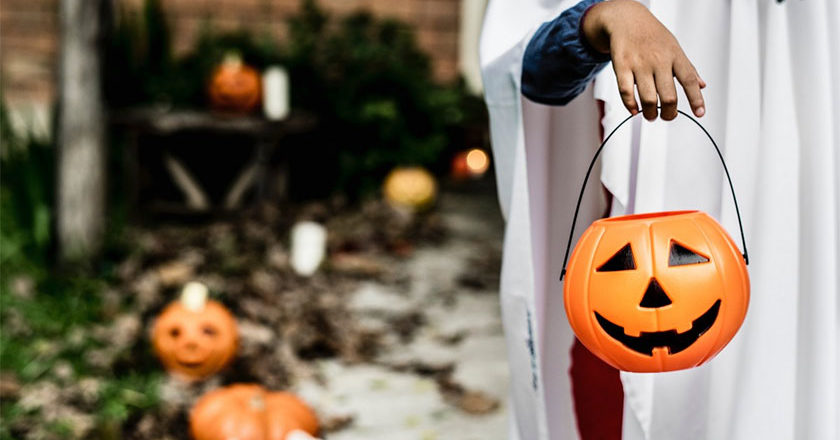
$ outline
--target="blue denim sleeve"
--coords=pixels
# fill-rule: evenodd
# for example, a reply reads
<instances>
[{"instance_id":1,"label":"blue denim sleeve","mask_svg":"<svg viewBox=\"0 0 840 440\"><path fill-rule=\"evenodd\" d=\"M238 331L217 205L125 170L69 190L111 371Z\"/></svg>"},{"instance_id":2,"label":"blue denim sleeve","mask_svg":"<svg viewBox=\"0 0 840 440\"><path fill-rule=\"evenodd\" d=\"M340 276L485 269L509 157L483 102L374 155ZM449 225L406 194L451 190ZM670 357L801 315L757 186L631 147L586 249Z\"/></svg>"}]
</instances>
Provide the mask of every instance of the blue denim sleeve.
<instances>
[{"instance_id":1,"label":"blue denim sleeve","mask_svg":"<svg viewBox=\"0 0 840 440\"><path fill-rule=\"evenodd\" d=\"M523 95L535 102L552 105L565 105L585 90L586 86L610 59L609 55L598 52L589 45L582 34L580 26L581 18L589 7L603 0L582 0L575 6L566 10L553 20L545 23L539 28L530 41L524 53L521 88Z\"/></svg>"}]
</instances>

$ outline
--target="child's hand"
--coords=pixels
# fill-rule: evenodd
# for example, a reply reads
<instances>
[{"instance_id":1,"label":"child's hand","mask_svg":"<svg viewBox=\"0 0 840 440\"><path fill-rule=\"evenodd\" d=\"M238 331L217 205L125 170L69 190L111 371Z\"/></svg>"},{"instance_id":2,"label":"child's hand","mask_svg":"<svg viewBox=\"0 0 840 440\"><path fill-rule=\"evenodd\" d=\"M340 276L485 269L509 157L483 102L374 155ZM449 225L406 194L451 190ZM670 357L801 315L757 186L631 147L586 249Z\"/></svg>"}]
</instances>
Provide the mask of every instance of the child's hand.
<instances>
[{"instance_id":1,"label":"child's hand","mask_svg":"<svg viewBox=\"0 0 840 440\"><path fill-rule=\"evenodd\" d=\"M610 54L617 79L619 91L624 104L633 115L639 112L634 92L634 83L637 87L644 117L653 121L657 115L657 102L661 107L661 119L672 120L677 116L677 95L673 78L677 78L684 90L694 114L700 118L705 113L704 100L701 91L706 85L684 53L674 36L641 4L633 0L614 0L599 3L593 6L583 20L582 27L586 39L596 50Z\"/></svg>"}]
</instances>

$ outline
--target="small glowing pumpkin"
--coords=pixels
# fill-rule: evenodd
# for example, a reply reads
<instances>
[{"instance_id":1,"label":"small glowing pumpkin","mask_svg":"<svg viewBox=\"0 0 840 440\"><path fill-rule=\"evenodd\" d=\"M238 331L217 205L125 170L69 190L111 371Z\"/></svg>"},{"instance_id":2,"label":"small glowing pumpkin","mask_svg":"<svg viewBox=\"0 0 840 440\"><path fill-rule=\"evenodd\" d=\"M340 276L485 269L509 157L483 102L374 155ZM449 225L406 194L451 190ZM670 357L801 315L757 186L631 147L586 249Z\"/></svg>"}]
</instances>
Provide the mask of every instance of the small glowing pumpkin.
<instances>
[{"instance_id":1,"label":"small glowing pumpkin","mask_svg":"<svg viewBox=\"0 0 840 440\"><path fill-rule=\"evenodd\" d=\"M158 317L153 327L152 338L154 350L166 369L173 375L187 381L193 381L207 378L224 368L235 356L238 340L236 321L229 311L220 303L207 299L207 288L200 283L192 282L185 285L180 299L169 304Z\"/></svg>"},{"instance_id":2,"label":"small glowing pumpkin","mask_svg":"<svg viewBox=\"0 0 840 440\"><path fill-rule=\"evenodd\" d=\"M435 179L428 171L421 167L397 167L389 173L384 182L383 188L383 192L387 201L394 206L418 210L426 209L433 205L436 198L437 186Z\"/></svg>"},{"instance_id":3,"label":"small glowing pumpkin","mask_svg":"<svg viewBox=\"0 0 840 440\"><path fill-rule=\"evenodd\" d=\"M678 370L700 365L718 353L734 336L743 322L749 302L749 278L744 258L731 238L715 219L700 211L676 211L607 218L596 221L586 230L575 247L568 266L564 288L565 307L570 323L578 338L588 349L606 362L621 370L640 372L656 372Z\"/></svg>"},{"instance_id":4,"label":"small glowing pumpkin","mask_svg":"<svg viewBox=\"0 0 840 440\"><path fill-rule=\"evenodd\" d=\"M285 440L293 431L302 431L314 436L318 430L318 423L314 412L302 401L292 394L284 392L269 392L259 385L249 384L236 384L211 391L201 397L190 411L190 430L194 440Z\"/></svg>"},{"instance_id":5,"label":"small glowing pumpkin","mask_svg":"<svg viewBox=\"0 0 840 440\"><path fill-rule=\"evenodd\" d=\"M208 95L213 109L222 112L241 114L250 113L260 105L262 96L261 75L253 68L244 64L239 56L234 54L229 54L213 72L208 87Z\"/></svg>"}]
</instances>

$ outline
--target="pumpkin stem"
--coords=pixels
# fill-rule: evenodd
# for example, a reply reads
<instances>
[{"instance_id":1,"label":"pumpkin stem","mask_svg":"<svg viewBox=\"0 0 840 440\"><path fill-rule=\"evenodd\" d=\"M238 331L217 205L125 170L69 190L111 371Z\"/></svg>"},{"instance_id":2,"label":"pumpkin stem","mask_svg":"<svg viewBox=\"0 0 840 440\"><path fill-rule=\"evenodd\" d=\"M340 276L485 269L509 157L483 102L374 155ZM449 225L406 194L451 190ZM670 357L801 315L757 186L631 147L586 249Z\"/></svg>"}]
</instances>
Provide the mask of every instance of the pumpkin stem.
<instances>
[{"instance_id":1,"label":"pumpkin stem","mask_svg":"<svg viewBox=\"0 0 840 440\"><path fill-rule=\"evenodd\" d=\"M193 281L188 283L184 287L181 294L180 301L186 309L195 312L199 312L203 310L206 304L208 295L208 288L202 283Z\"/></svg>"},{"instance_id":2,"label":"pumpkin stem","mask_svg":"<svg viewBox=\"0 0 840 440\"><path fill-rule=\"evenodd\" d=\"M235 51L228 51L224 56L223 60L223 64L236 68L239 68L243 63L242 57L239 52Z\"/></svg>"}]
</instances>

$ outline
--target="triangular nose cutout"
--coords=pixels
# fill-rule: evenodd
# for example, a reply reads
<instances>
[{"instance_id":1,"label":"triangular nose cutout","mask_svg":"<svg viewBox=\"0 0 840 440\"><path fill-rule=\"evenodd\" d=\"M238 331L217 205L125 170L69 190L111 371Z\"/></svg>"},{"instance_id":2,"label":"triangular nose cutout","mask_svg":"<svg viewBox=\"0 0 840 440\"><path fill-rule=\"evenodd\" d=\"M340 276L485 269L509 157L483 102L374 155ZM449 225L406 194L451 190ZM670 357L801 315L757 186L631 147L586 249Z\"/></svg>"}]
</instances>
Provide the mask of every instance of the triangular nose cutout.
<instances>
[{"instance_id":1,"label":"triangular nose cutout","mask_svg":"<svg viewBox=\"0 0 840 440\"><path fill-rule=\"evenodd\" d=\"M671 304L673 303L658 283L655 278L652 278L640 303L641 308L660 308Z\"/></svg>"}]
</instances>

